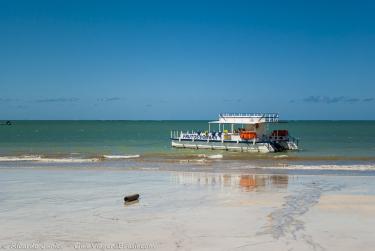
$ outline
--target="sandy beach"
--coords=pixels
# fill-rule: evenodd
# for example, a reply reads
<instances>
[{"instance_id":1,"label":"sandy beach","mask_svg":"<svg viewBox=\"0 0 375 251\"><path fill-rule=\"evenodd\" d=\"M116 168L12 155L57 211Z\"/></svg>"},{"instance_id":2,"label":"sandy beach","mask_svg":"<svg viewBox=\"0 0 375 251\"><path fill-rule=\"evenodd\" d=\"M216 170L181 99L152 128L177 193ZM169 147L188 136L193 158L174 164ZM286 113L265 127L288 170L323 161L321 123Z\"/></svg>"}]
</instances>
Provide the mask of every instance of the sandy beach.
<instances>
[{"instance_id":1,"label":"sandy beach","mask_svg":"<svg viewBox=\"0 0 375 251\"><path fill-rule=\"evenodd\" d=\"M50 250L54 249L69 250L89 249L98 250L154 249L161 250L359 250L372 250L375 245L373 235L375 228L375 176L345 175L329 175L257 174L251 173L166 171L116 170L73 168L2 168L0 178L1 187L0 196L0 249L9 250L19 249ZM123 201L124 194L141 193L140 201L125 205Z\"/></svg>"}]
</instances>

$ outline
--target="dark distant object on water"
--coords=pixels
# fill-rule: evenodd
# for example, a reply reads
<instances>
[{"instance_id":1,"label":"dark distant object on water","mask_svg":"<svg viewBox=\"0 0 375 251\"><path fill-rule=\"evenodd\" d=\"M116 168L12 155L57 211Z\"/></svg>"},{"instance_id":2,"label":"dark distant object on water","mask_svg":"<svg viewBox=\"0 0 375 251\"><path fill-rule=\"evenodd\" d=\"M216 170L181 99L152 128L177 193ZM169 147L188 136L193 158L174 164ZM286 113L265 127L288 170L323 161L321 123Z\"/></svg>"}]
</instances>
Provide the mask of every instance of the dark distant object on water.
<instances>
[{"instance_id":1,"label":"dark distant object on water","mask_svg":"<svg viewBox=\"0 0 375 251\"><path fill-rule=\"evenodd\" d=\"M12 122L11 121L7 121L4 123L0 124L1 125L8 125L8 126L12 125Z\"/></svg>"},{"instance_id":2,"label":"dark distant object on water","mask_svg":"<svg viewBox=\"0 0 375 251\"><path fill-rule=\"evenodd\" d=\"M139 194L134 194L126 196L124 198L125 203L126 202L130 202L135 201L139 199Z\"/></svg>"}]
</instances>

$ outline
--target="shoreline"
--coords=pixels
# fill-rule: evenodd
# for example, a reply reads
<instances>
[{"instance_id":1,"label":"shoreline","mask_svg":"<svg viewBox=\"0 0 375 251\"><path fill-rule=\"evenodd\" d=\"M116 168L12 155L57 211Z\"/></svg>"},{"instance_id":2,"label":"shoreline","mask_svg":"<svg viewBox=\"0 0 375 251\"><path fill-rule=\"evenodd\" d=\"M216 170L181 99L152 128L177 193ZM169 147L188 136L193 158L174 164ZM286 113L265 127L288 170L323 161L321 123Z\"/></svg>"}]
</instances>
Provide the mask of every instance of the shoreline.
<instances>
[{"instance_id":1,"label":"shoreline","mask_svg":"<svg viewBox=\"0 0 375 251\"><path fill-rule=\"evenodd\" d=\"M50 170L54 169L77 170L104 170L135 171L139 170L164 171L174 171L223 173L278 174L313 175L336 175L375 176L375 164L371 163L335 163L320 162L310 163L259 162L255 161L237 161L222 159L197 158L193 159L183 159L170 161L162 160L145 160L141 158L133 158L135 159L96 161L81 161L61 159L58 161L32 161L28 160L20 161L0 161L0 170L33 169L41 169Z\"/></svg>"}]
</instances>

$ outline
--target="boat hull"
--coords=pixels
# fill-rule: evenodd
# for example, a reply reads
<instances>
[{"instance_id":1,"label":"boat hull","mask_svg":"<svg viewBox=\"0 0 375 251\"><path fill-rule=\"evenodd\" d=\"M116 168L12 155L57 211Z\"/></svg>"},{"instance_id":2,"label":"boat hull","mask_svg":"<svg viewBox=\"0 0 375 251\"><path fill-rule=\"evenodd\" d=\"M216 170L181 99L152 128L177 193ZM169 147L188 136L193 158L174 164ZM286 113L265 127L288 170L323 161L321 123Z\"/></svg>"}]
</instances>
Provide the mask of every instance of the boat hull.
<instances>
[{"instance_id":1,"label":"boat hull","mask_svg":"<svg viewBox=\"0 0 375 251\"><path fill-rule=\"evenodd\" d=\"M228 151L245 152L258 152L262 153L275 152L274 147L269 143L261 143L239 142L240 143L232 142L224 142L202 141L180 140L182 141L172 139L171 142L172 147L180 148L201 149L224 150Z\"/></svg>"},{"instance_id":2,"label":"boat hull","mask_svg":"<svg viewBox=\"0 0 375 251\"><path fill-rule=\"evenodd\" d=\"M171 139L171 146L177 148L201 149L222 150L240 152L268 153L273 152L277 152L289 150L298 150L298 147L296 143L291 141L267 142L254 142L250 141L246 142L221 141L207 141L201 140Z\"/></svg>"}]
</instances>

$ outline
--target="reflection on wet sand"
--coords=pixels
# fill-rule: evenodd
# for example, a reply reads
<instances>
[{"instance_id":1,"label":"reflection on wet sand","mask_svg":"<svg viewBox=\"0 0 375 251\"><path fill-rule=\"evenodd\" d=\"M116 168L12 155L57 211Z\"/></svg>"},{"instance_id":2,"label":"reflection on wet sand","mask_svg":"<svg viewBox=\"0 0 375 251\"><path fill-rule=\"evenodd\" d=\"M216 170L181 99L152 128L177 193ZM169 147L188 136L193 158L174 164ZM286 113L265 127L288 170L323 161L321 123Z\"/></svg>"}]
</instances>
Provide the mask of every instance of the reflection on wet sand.
<instances>
[{"instance_id":1,"label":"reflection on wet sand","mask_svg":"<svg viewBox=\"0 0 375 251\"><path fill-rule=\"evenodd\" d=\"M136 204L140 203L139 202L138 198L137 200L131 201L125 201L124 204L125 207L130 206Z\"/></svg>"},{"instance_id":2,"label":"reflection on wet sand","mask_svg":"<svg viewBox=\"0 0 375 251\"><path fill-rule=\"evenodd\" d=\"M245 191L255 191L264 189L277 188L287 188L288 184L289 177L286 175L264 175L256 174L248 175L226 174L202 173L180 172L172 175L175 182L179 184L191 184L207 186L218 186L224 188L224 187L239 188Z\"/></svg>"}]
</instances>

